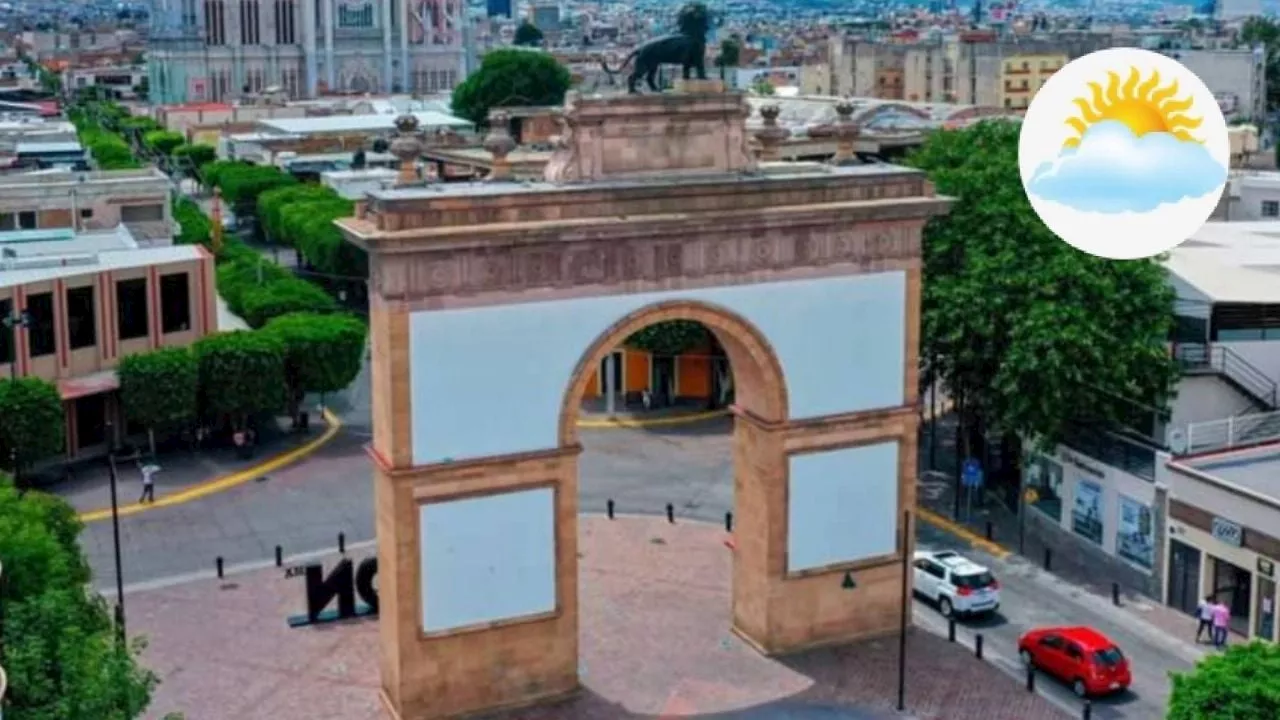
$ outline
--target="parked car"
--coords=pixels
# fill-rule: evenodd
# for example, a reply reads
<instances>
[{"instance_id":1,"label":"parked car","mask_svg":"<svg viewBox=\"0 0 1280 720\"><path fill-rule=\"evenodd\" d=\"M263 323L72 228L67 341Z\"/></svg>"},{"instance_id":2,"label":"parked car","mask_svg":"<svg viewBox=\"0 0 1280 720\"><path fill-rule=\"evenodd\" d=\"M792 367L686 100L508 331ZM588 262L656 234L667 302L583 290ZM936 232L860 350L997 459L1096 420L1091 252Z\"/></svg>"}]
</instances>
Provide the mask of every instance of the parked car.
<instances>
[{"instance_id":1,"label":"parked car","mask_svg":"<svg viewBox=\"0 0 1280 720\"><path fill-rule=\"evenodd\" d=\"M955 552L949 551L931 552L919 551L914 554L914 592L934 602L944 616L990 613L998 609L1000 602L999 583L988 569L969 560Z\"/></svg>"},{"instance_id":2,"label":"parked car","mask_svg":"<svg viewBox=\"0 0 1280 720\"><path fill-rule=\"evenodd\" d=\"M1103 634L1089 627L1034 628L1019 639L1019 654L1025 666L1037 669L1070 685L1077 696L1084 697L1121 692L1127 689L1131 682L1130 664L1118 646Z\"/></svg>"}]
</instances>

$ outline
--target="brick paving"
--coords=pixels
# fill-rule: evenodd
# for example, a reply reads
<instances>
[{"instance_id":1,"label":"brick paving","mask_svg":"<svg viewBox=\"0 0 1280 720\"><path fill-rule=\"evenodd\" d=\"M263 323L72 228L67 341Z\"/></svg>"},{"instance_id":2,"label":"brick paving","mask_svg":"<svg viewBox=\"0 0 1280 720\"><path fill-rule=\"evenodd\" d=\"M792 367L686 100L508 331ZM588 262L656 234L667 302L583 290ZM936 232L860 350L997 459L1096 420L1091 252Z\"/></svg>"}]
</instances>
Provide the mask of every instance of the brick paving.
<instances>
[{"instance_id":1,"label":"brick paving","mask_svg":"<svg viewBox=\"0 0 1280 720\"><path fill-rule=\"evenodd\" d=\"M770 659L755 653L729 632L731 559L717 526L692 523L669 525L662 519L583 517L581 525L581 693L568 703L501 714L502 720L619 720L660 717L688 717L754 720L866 720L904 716L921 720L1054 720L1066 717L1046 700L1025 692L1014 680L955 645L924 632L912 631L908 638L908 715L893 712L896 696L897 638ZM291 630L284 621L303 607L301 578L285 579L282 570L268 569L135 592L128 597L129 631L149 637L144 661L162 676L148 719L181 710L188 720L385 720L378 700L377 627L373 620Z\"/></svg>"}]
</instances>

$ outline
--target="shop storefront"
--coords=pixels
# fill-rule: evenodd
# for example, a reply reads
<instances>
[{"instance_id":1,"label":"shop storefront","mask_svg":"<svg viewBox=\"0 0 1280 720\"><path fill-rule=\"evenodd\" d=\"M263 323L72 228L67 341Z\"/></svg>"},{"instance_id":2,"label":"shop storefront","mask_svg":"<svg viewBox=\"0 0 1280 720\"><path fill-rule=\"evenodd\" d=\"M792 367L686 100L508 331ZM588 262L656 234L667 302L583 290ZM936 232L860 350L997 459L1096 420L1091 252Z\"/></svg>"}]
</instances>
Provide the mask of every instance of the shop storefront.
<instances>
[{"instance_id":1,"label":"shop storefront","mask_svg":"<svg viewBox=\"0 0 1280 720\"><path fill-rule=\"evenodd\" d=\"M1059 446L1053 454L1031 453L1024 462L1024 500L1027 510L1027 529L1030 536L1060 554L1067 553L1097 567L1111 579L1153 595L1159 592L1156 553L1157 526L1156 493L1153 481L1112 466L1065 446Z\"/></svg>"},{"instance_id":2,"label":"shop storefront","mask_svg":"<svg viewBox=\"0 0 1280 720\"><path fill-rule=\"evenodd\" d=\"M1262 525L1280 529L1280 503L1275 507L1202 473L1171 465L1163 471L1170 483L1164 598L1165 604L1193 614L1199 601L1208 596L1226 605L1231 613L1230 630L1236 637L1277 641L1277 589L1276 566L1280 559L1280 539L1257 528Z\"/></svg>"}]
</instances>

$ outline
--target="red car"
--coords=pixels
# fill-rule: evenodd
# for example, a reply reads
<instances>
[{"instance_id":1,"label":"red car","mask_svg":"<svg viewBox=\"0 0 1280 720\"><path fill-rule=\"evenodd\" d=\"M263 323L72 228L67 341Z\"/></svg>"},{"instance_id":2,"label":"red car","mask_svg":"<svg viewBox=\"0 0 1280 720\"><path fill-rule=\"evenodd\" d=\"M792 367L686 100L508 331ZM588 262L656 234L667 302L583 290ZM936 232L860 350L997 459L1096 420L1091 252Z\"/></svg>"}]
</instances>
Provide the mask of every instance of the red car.
<instances>
[{"instance_id":1,"label":"red car","mask_svg":"<svg viewBox=\"0 0 1280 720\"><path fill-rule=\"evenodd\" d=\"M1098 631L1086 627L1034 628L1019 639L1019 654L1025 666L1033 667L1070 685L1077 696L1084 697L1114 693L1126 690L1132 682L1129 661L1114 642Z\"/></svg>"}]
</instances>

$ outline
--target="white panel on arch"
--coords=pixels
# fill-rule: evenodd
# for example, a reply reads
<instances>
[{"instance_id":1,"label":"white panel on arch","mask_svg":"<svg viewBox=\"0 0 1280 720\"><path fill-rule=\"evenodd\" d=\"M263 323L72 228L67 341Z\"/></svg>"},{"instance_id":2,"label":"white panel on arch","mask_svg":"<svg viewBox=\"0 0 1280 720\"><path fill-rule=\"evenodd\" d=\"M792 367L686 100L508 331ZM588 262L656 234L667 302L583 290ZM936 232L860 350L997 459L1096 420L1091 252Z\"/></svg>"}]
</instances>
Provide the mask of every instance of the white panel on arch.
<instances>
[{"instance_id":1,"label":"white panel on arch","mask_svg":"<svg viewBox=\"0 0 1280 720\"><path fill-rule=\"evenodd\" d=\"M544 450L558 446L559 414L574 370L590 345L626 316L648 306L671 301L694 301L728 310L753 325L773 348L782 367L790 405L789 418L798 419L900 406L904 402L906 273L896 272L700 289L546 301L489 307L414 312L410 321L412 444L415 465Z\"/></svg>"},{"instance_id":2,"label":"white panel on arch","mask_svg":"<svg viewBox=\"0 0 1280 720\"><path fill-rule=\"evenodd\" d=\"M787 572L795 572L891 554L896 550L899 516L899 444L894 442L789 456Z\"/></svg>"},{"instance_id":3,"label":"white panel on arch","mask_svg":"<svg viewBox=\"0 0 1280 720\"><path fill-rule=\"evenodd\" d=\"M422 627L427 632L439 632L495 621L508 620L551 612L557 607L556 586L555 494L549 487L422 504L420 508Z\"/></svg>"}]
</instances>

